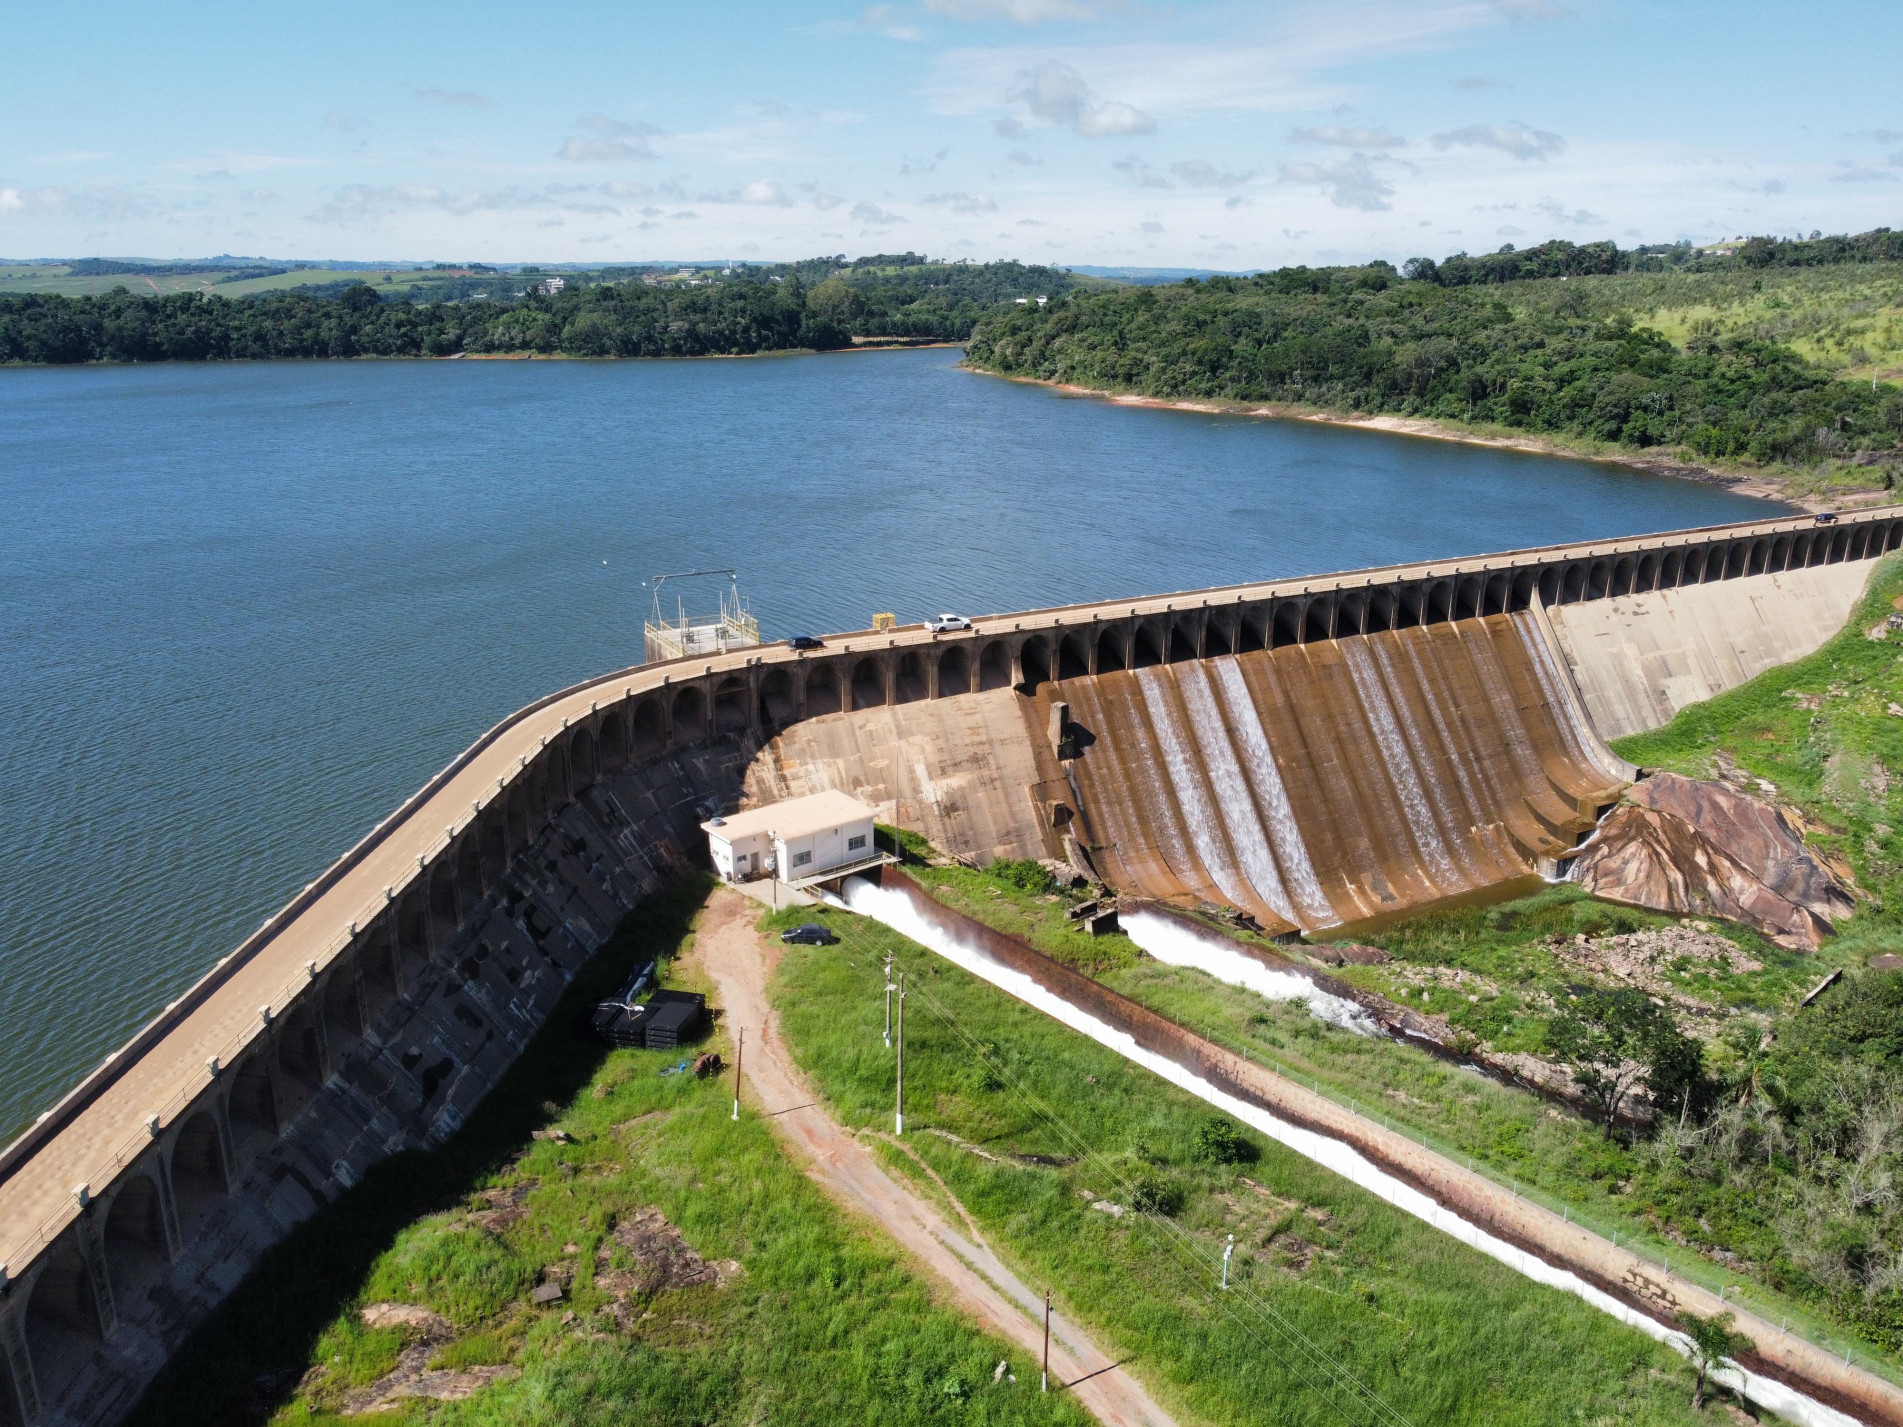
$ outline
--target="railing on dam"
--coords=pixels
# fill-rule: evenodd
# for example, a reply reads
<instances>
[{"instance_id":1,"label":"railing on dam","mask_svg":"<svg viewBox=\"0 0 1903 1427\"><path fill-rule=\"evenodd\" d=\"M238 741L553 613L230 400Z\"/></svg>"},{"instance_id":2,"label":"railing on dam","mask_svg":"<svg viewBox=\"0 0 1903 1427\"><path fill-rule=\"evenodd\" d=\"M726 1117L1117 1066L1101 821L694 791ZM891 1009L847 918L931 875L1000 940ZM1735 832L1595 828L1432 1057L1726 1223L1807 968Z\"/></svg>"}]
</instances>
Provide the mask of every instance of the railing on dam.
<instances>
[{"instance_id":1,"label":"railing on dam","mask_svg":"<svg viewBox=\"0 0 1903 1427\"><path fill-rule=\"evenodd\" d=\"M497 724L96 1069L0 1154L0 1292L31 1277L43 1254L196 1105L227 1092L228 1071L310 1002L329 970L378 938L431 950L435 923L455 910L558 809L607 771L688 757L724 738L763 739L792 721L825 713L1015 687L1027 691L1046 681L1528 608L1534 600L1555 604L1875 556L1903 545L1903 507L1848 514L1831 526L1795 518L990 616L971 631L937 636L917 626L834 635L820 652L764 647L624 669L556 692Z\"/></svg>"}]
</instances>

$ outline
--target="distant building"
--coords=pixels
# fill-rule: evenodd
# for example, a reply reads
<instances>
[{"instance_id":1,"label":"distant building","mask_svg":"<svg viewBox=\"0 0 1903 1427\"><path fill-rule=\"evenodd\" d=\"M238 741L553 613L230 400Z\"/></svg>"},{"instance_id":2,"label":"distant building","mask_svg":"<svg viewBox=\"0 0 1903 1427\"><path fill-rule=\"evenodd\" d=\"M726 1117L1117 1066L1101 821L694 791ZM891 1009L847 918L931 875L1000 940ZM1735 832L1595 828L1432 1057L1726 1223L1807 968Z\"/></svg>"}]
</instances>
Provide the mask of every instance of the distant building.
<instances>
[{"instance_id":1,"label":"distant building","mask_svg":"<svg viewBox=\"0 0 1903 1427\"><path fill-rule=\"evenodd\" d=\"M876 847L873 809L842 791L830 790L703 822L715 868L723 879L733 883L771 875L796 888L837 878L893 860Z\"/></svg>"},{"instance_id":2,"label":"distant building","mask_svg":"<svg viewBox=\"0 0 1903 1427\"><path fill-rule=\"evenodd\" d=\"M536 291L544 295L552 296L563 290L566 286L564 278L559 277L552 277L537 285Z\"/></svg>"}]
</instances>

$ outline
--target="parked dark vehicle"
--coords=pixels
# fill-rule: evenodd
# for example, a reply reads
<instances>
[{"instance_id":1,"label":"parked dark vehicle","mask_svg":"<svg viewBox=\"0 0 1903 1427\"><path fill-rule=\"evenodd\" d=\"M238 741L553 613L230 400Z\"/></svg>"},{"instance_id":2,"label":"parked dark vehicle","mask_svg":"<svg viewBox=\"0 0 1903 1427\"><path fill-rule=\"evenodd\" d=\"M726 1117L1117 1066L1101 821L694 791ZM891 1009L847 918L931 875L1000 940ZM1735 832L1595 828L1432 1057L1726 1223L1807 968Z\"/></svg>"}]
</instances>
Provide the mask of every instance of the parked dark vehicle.
<instances>
[{"instance_id":1,"label":"parked dark vehicle","mask_svg":"<svg viewBox=\"0 0 1903 1427\"><path fill-rule=\"evenodd\" d=\"M817 637L808 635L795 635L786 640L787 647L794 650L815 650L823 647L823 641Z\"/></svg>"},{"instance_id":2,"label":"parked dark vehicle","mask_svg":"<svg viewBox=\"0 0 1903 1427\"><path fill-rule=\"evenodd\" d=\"M838 942L838 937L822 924L804 924L781 933L782 942L788 944L817 945L830 945Z\"/></svg>"},{"instance_id":3,"label":"parked dark vehicle","mask_svg":"<svg viewBox=\"0 0 1903 1427\"><path fill-rule=\"evenodd\" d=\"M1818 525L1828 525L1837 523L1838 517L1832 513L1824 512L1826 513L1818 513L1815 517L1815 523Z\"/></svg>"}]
</instances>

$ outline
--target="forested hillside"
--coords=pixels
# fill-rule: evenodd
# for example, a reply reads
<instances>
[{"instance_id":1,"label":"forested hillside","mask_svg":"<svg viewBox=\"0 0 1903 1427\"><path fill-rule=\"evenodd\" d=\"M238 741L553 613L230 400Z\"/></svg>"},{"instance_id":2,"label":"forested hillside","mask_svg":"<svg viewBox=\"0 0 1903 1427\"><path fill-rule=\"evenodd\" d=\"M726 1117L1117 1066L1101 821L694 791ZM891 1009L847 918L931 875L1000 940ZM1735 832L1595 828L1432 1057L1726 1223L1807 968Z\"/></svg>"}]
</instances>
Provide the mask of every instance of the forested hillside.
<instances>
[{"instance_id":1,"label":"forested hillside","mask_svg":"<svg viewBox=\"0 0 1903 1427\"><path fill-rule=\"evenodd\" d=\"M235 300L195 293L143 298L119 290L99 297L16 296L0 299L0 361L38 363L451 355L457 353L562 353L579 356L697 356L850 345L847 328L810 308L798 282L736 281L698 289L605 285L501 302L435 303L382 302L371 287L357 285L334 299L297 293Z\"/></svg>"},{"instance_id":2,"label":"forested hillside","mask_svg":"<svg viewBox=\"0 0 1903 1427\"><path fill-rule=\"evenodd\" d=\"M1805 469L1815 483L1888 486L1902 466L1903 394L1888 386L1837 380L1831 370L1752 330L1703 330L1681 348L1619 301L1621 283L1658 305L1660 278L1641 272L1582 279L1448 284L1424 273L1456 266L1412 263L1412 280L1384 262L1356 268L1286 269L1249 278L1214 278L1173 287L1074 295L1048 306L1003 309L980 321L967 348L970 364L998 373L1152 396L1302 404L1339 412L1385 413L1634 448L1677 451L1689 459Z\"/></svg>"},{"instance_id":3,"label":"forested hillside","mask_svg":"<svg viewBox=\"0 0 1903 1427\"><path fill-rule=\"evenodd\" d=\"M855 336L962 342L983 314L1020 296L1062 295L1082 281L1060 271L1008 262L981 264L933 263L910 253L733 270L703 279L652 283L649 269L565 275L563 291L509 293L515 281L500 275L458 279L498 295L484 300L414 301L358 283L234 300L205 292L143 297L122 289L87 298L40 294L0 296L0 362L39 363L530 353L599 357L731 355L804 348L831 349L849 346Z\"/></svg>"}]
</instances>

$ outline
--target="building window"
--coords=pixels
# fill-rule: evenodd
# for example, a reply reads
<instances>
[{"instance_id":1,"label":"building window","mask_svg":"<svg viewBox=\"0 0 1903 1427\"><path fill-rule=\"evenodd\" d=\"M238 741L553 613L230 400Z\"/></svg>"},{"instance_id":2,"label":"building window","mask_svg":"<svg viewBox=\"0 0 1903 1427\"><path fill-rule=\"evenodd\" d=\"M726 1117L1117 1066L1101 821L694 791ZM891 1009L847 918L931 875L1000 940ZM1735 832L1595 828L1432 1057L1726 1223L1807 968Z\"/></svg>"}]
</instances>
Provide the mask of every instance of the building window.
<instances>
[{"instance_id":1,"label":"building window","mask_svg":"<svg viewBox=\"0 0 1903 1427\"><path fill-rule=\"evenodd\" d=\"M811 864L813 857L813 853L809 851L795 853L792 859L792 865L797 868Z\"/></svg>"},{"instance_id":2,"label":"building window","mask_svg":"<svg viewBox=\"0 0 1903 1427\"><path fill-rule=\"evenodd\" d=\"M847 842L847 848L850 852L865 849L867 839L865 835L857 835L849 838Z\"/></svg>"}]
</instances>

